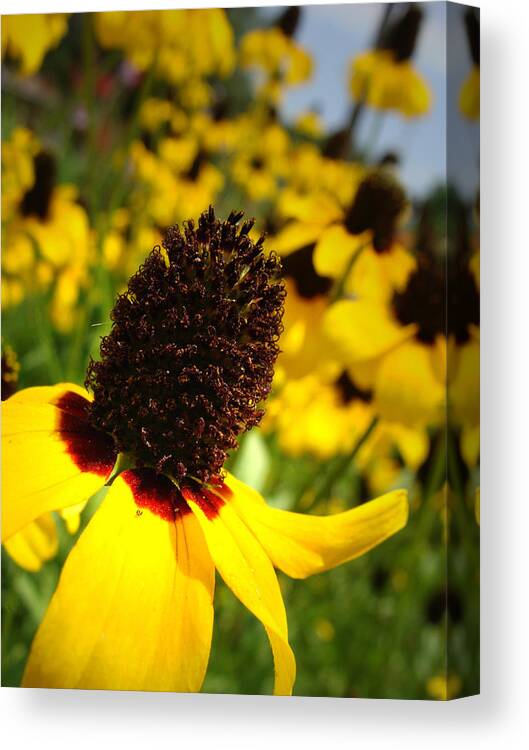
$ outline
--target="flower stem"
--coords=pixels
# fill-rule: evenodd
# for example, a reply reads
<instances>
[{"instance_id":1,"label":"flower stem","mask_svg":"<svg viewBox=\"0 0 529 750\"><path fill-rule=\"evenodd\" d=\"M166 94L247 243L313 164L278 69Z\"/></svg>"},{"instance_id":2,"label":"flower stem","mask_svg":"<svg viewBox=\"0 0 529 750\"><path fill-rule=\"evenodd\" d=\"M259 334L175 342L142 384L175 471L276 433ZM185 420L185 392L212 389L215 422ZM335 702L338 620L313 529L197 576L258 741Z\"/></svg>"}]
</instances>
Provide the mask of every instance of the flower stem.
<instances>
[{"instance_id":1,"label":"flower stem","mask_svg":"<svg viewBox=\"0 0 529 750\"><path fill-rule=\"evenodd\" d=\"M376 427L379 421L379 416L374 416L367 427L361 435L350 452L340 457L333 465L324 480L323 484L316 493L313 501L310 507L315 506L319 501L328 497L332 488L336 481L350 465L354 461L360 450L366 442Z\"/></svg>"}]
</instances>

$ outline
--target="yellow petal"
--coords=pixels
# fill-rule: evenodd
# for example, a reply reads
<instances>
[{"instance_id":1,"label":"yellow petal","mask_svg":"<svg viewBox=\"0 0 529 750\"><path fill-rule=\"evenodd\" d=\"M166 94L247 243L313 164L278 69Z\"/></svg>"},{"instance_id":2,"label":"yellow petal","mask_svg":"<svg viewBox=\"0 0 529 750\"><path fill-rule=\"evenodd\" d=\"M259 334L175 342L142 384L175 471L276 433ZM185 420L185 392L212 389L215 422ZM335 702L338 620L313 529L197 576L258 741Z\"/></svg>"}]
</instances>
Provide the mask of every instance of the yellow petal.
<instances>
[{"instance_id":1,"label":"yellow petal","mask_svg":"<svg viewBox=\"0 0 529 750\"><path fill-rule=\"evenodd\" d=\"M437 378L432 366L431 347L415 341L408 341L386 355L378 370L375 381L374 394L375 407L383 418L391 422L400 422L411 427L419 425L438 424L444 419L445 409L445 387Z\"/></svg>"},{"instance_id":2,"label":"yellow petal","mask_svg":"<svg viewBox=\"0 0 529 750\"><path fill-rule=\"evenodd\" d=\"M364 235L353 236L341 225L334 225L325 230L318 241L314 253L314 267L318 274L334 278L341 278L344 274L352 257L367 241Z\"/></svg>"},{"instance_id":3,"label":"yellow petal","mask_svg":"<svg viewBox=\"0 0 529 750\"><path fill-rule=\"evenodd\" d=\"M294 221L290 223L271 240L271 246L280 256L286 256L298 249L316 242L322 231L322 226L318 223L311 223Z\"/></svg>"},{"instance_id":4,"label":"yellow petal","mask_svg":"<svg viewBox=\"0 0 529 750\"><path fill-rule=\"evenodd\" d=\"M2 404L2 485L3 507L2 540L7 539L32 521L49 512L86 501L103 485L113 466L115 458L109 439L91 428L87 422L85 411L89 395L84 390L72 384L60 384L52 387L37 387L20 391Z\"/></svg>"},{"instance_id":5,"label":"yellow petal","mask_svg":"<svg viewBox=\"0 0 529 750\"><path fill-rule=\"evenodd\" d=\"M21 567L32 572L40 570L44 562L55 556L58 548L58 539L56 526L51 514L47 514L29 524L5 542L4 547L12 559Z\"/></svg>"},{"instance_id":6,"label":"yellow petal","mask_svg":"<svg viewBox=\"0 0 529 750\"><path fill-rule=\"evenodd\" d=\"M225 504L220 503L212 512L208 509L208 498L213 492L203 496L184 490L183 494L200 524L216 568L226 584L246 607L261 621L267 633L274 657L275 676L274 695L290 695L295 677L295 658L288 642L288 633L285 609L275 572L269 558L254 536L231 506L232 498Z\"/></svg>"},{"instance_id":7,"label":"yellow petal","mask_svg":"<svg viewBox=\"0 0 529 750\"><path fill-rule=\"evenodd\" d=\"M259 494L233 477L228 475L227 483L234 493L230 503L252 531L276 567L293 578L303 578L329 569L362 555L401 529L406 525L408 514L407 492L403 490L396 490L350 510L330 516L312 516L275 509L267 505Z\"/></svg>"},{"instance_id":8,"label":"yellow petal","mask_svg":"<svg viewBox=\"0 0 529 750\"><path fill-rule=\"evenodd\" d=\"M456 366L451 369L448 385L448 396L450 407L450 418L458 424L473 426L478 426L480 417L480 343L471 339L466 343L456 347L457 357Z\"/></svg>"},{"instance_id":9,"label":"yellow petal","mask_svg":"<svg viewBox=\"0 0 529 750\"><path fill-rule=\"evenodd\" d=\"M139 509L127 480L141 472L126 472L116 480L67 559L56 591L34 641L23 680L23 686L38 687L196 692L202 684L209 657L213 620L214 567L199 526L191 512L182 513L171 522L145 508Z\"/></svg>"},{"instance_id":10,"label":"yellow petal","mask_svg":"<svg viewBox=\"0 0 529 750\"><path fill-rule=\"evenodd\" d=\"M384 301L390 300L395 291L403 289L410 274L416 266L416 262L412 255L396 242L388 251L379 254L371 247L367 247L362 251L354 265L346 286L347 291L360 297Z\"/></svg>"},{"instance_id":11,"label":"yellow petal","mask_svg":"<svg viewBox=\"0 0 529 750\"><path fill-rule=\"evenodd\" d=\"M342 300L332 305L326 314L324 322L324 329L339 356L343 358L344 363L353 365L359 362L368 362L386 353L414 334L415 330L415 325L401 326L395 321L386 307L371 300Z\"/></svg>"}]
</instances>

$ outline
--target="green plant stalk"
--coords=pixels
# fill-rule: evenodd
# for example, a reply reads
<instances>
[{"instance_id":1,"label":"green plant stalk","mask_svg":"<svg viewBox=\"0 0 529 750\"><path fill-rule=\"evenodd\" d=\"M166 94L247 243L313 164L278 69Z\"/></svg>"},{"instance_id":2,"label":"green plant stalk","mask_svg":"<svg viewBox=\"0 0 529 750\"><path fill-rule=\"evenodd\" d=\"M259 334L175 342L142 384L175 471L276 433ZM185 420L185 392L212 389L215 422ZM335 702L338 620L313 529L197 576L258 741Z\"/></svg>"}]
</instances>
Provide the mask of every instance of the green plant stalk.
<instances>
[{"instance_id":1,"label":"green plant stalk","mask_svg":"<svg viewBox=\"0 0 529 750\"><path fill-rule=\"evenodd\" d=\"M324 478L323 484L316 493L313 501L307 511L316 505L320 501L328 497L335 482L355 459L361 449L375 429L379 421L379 416L374 416L367 427L359 438L351 451L336 461Z\"/></svg>"}]
</instances>

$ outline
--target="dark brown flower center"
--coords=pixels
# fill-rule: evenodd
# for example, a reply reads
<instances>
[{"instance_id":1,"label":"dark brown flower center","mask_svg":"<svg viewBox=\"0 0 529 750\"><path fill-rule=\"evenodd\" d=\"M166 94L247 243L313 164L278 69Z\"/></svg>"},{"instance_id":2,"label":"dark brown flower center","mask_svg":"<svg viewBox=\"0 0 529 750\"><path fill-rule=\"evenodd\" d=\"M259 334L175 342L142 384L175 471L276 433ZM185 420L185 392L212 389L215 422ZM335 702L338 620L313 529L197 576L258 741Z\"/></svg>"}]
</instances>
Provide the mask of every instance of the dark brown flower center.
<instances>
[{"instance_id":1,"label":"dark brown flower center","mask_svg":"<svg viewBox=\"0 0 529 750\"><path fill-rule=\"evenodd\" d=\"M479 295L474 278L465 263L448 262L448 276L446 263L426 255L419 256L417 269L411 274L405 289L395 294L393 300L394 311L399 321L404 325L415 323L418 327L416 338L423 343L432 344L438 335L451 336L460 344L467 342L470 334L470 326L479 324Z\"/></svg>"},{"instance_id":2,"label":"dark brown flower center","mask_svg":"<svg viewBox=\"0 0 529 750\"><path fill-rule=\"evenodd\" d=\"M343 371L334 384L341 400L344 405L348 405L354 402L370 403L372 399L372 391L367 389L362 389L352 380L347 371Z\"/></svg>"},{"instance_id":3,"label":"dark brown flower center","mask_svg":"<svg viewBox=\"0 0 529 750\"><path fill-rule=\"evenodd\" d=\"M398 62L403 62L411 58L413 54L422 22L422 11L414 4L410 4L409 9L396 20L389 23L380 41L379 48L393 52L394 59Z\"/></svg>"},{"instance_id":4,"label":"dark brown flower center","mask_svg":"<svg viewBox=\"0 0 529 750\"><path fill-rule=\"evenodd\" d=\"M282 272L284 277L292 279L300 296L307 299L311 299L328 293L332 287L334 281L330 278L321 276L316 272L313 262L313 257L315 246L315 242L301 248L291 253L282 260Z\"/></svg>"},{"instance_id":5,"label":"dark brown flower center","mask_svg":"<svg viewBox=\"0 0 529 750\"><path fill-rule=\"evenodd\" d=\"M35 177L33 186L25 193L21 201L20 210L23 216L36 216L43 221L48 217L50 202L56 180L56 165L53 156L47 152L41 151L34 157L34 169Z\"/></svg>"},{"instance_id":6,"label":"dark brown flower center","mask_svg":"<svg viewBox=\"0 0 529 750\"><path fill-rule=\"evenodd\" d=\"M368 174L360 184L351 207L345 216L345 225L348 231L353 234L358 234L370 230L373 234L373 248L380 253L389 249L393 243L399 220L408 205L405 190L388 169L382 168Z\"/></svg>"},{"instance_id":7,"label":"dark brown flower center","mask_svg":"<svg viewBox=\"0 0 529 750\"><path fill-rule=\"evenodd\" d=\"M182 487L194 482L217 484L228 451L237 445L237 435L259 423L263 413L260 406L270 391L280 332L285 289L279 279L280 265L275 254L264 255L262 238L254 243L248 236L254 222L239 223L243 214L232 213L227 221L219 222L211 209L200 216L197 227L191 220L183 228L173 227L167 231L162 250L155 247L139 270L130 280L126 292L119 297L112 312L113 328L101 343L101 361L89 363L86 384L95 394L90 417L93 426L111 435L117 450L132 457L136 466L148 466L175 479Z\"/></svg>"}]
</instances>

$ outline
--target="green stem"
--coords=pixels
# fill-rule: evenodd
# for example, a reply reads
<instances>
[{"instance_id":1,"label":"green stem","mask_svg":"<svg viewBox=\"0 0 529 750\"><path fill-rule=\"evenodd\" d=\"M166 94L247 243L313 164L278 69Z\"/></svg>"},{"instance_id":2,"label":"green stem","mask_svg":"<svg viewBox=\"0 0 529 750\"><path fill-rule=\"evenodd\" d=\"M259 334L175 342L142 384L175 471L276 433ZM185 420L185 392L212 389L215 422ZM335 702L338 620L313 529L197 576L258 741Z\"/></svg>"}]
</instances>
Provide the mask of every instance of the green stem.
<instances>
[{"instance_id":1,"label":"green stem","mask_svg":"<svg viewBox=\"0 0 529 750\"><path fill-rule=\"evenodd\" d=\"M47 354L47 364L50 378L53 383L62 382L64 374L62 365L53 335L52 329L50 325L49 316L44 312L42 303L43 295L33 294L32 301L33 315L38 338L42 342Z\"/></svg>"},{"instance_id":2,"label":"green stem","mask_svg":"<svg viewBox=\"0 0 529 750\"><path fill-rule=\"evenodd\" d=\"M385 112L380 110L374 111L374 121L364 151L364 158L368 163L371 159L385 119Z\"/></svg>"},{"instance_id":3,"label":"green stem","mask_svg":"<svg viewBox=\"0 0 529 750\"><path fill-rule=\"evenodd\" d=\"M146 100L151 90L157 65L156 57L142 81L139 91L135 111L125 135L122 147L126 159L127 153L139 130L139 117L143 102ZM107 217L111 217L114 210L119 206L125 188L126 191L125 179L126 175L126 162L121 169L119 176L115 181L105 209Z\"/></svg>"},{"instance_id":4,"label":"green stem","mask_svg":"<svg viewBox=\"0 0 529 750\"><path fill-rule=\"evenodd\" d=\"M357 441L351 452L339 458L334 464L324 480L324 483L316 493L313 501L310 507L314 507L318 502L328 497L336 481L347 469L355 459L359 452L370 436L376 427L379 421L379 416L374 416L369 424Z\"/></svg>"}]
</instances>

